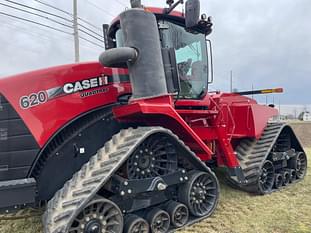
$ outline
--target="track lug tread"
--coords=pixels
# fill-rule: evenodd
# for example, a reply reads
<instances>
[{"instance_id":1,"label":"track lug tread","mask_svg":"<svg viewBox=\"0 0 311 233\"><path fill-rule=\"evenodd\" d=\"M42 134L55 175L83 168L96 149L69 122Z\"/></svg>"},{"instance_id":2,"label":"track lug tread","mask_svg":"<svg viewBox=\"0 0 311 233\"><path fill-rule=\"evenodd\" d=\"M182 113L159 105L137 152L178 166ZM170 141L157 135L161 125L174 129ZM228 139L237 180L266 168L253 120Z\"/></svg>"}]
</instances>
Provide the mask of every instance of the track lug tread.
<instances>
[{"instance_id":1,"label":"track lug tread","mask_svg":"<svg viewBox=\"0 0 311 233\"><path fill-rule=\"evenodd\" d=\"M110 166L116 163L120 160L120 157L116 157L107 161L102 161L104 162L100 163L100 167L102 168L108 166Z\"/></svg>"},{"instance_id":2,"label":"track lug tread","mask_svg":"<svg viewBox=\"0 0 311 233\"><path fill-rule=\"evenodd\" d=\"M80 204L82 200L83 199L79 198L77 199L73 199L67 202L63 202L62 205L63 208L66 208L71 206L75 206Z\"/></svg>"},{"instance_id":3,"label":"track lug tread","mask_svg":"<svg viewBox=\"0 0 311 233\"><path fill-rule=\"evenodd\" d=\"M247 165L251 165L253 164L260 163L262 160L262 158L260 159L257 158L257 159L250 160L244 163Z\"/></svg>"},{"instance_id":4,"label":"track lug tread","mask_svg":"<svg viewBox=\"0 0 311 233\"><path fill-rule=\"evenodd\" d=\"M64 212L63 212L57 215L53 218L53 221L56 223L63 220L64 219L69 218L67 217L71 216L74 211L75 210L69 210Z\"/></svg>"},{"instance_id":5,"label":"track lug tread","mask_svg":"<svg viewBox=\"0 0 311 233\"><path fill-rule=\"evenodd\" d=\"M88 185L96 183L105 178L105 176L101 175L103 176L99 176L91 178L90 178L84 181L83 180L83 184L82 182L83 186L88 186Z\"/></svg>"},{"instance_id":6,"label":"track lug tread","mask_svg":"<svg viewBox=\"0 0 311 233\"><path fill-rule=\"evenodd\" d=\"M259 140L255 141L256 140L246 139L244 140L236 147L237 157L239 159L242 170L244 174L245 180L246 178L248 184L244 185L239 184L232 179L231 180L237 187L243 190L250 192L260 193L261 194L258 188L257 184L260 174L261 166L268 156L276 141L286 124L280 123L268 123L268 124Z\"/></svg>"},{"instance_id":7,"label":"track lug tread","mask_svg":"<svg viewBox=\"0 0 311 233\"><path fill-rule=\"evenodd\" d=\"M103 176L109 173L113 168L114 167L110 166L108 167L104 167L94 171L90 174L94 177L95 177L99 175L102 175Z\"/></svg>"},{"instance_id":8,"label":"track lug tread","mask_svg":"<svg viewBox=\"0 0 311 233\"><path fill-rule=\"evenodd\" d=\"M175 135L170 131L161 127L144 127L135 129L131 128L122 131L118 134L112 137L112 139L106 143L104 147L98 150L97 154L92 157L89 162L85 164L81 170L73 175L73 178L66 183L62 189L58 191L55 195L49 202L44 217L44 233L55 233L59 232L63 233L67 232L71 222L79 212L97 193L111 177L121 166L128 157L144 139L153 134L160 133L164 133L170 136L174 139L189 152L189 156L194 156L192 161L196 161L199 163L209 172L213 174L213 172L201 162L187 146Z\"/></svg>"},{"instance_id":9,"label":"track lug tread","mask_svg":"<svg viewBox=\"0 0 311 233\"><path fill-rule=\"evenodd\" d=\"M91 193L94 187L90 186L90 187L85 188L78 190L77 190L73 192L72 191L72 196L75 197L82 195Z\"/></svg>"}]
</instances>

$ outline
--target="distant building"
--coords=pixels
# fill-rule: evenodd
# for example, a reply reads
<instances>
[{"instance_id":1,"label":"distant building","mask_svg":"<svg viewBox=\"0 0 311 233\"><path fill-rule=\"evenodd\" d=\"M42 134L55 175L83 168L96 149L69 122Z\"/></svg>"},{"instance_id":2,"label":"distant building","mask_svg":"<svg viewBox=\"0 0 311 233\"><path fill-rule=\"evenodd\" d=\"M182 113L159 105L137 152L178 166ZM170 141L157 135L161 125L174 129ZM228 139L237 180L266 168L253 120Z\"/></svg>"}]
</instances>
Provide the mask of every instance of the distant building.
<instances>
[{"instance_id":1,"label":"distant building","mask_svg":"<svg viewBox=\"0 0 311 233\"><path fill-rule=\"evenodd\" d=\"M299 115L298 119L302 121L311 121L311 115L309 111L305 111L303 112Z\"/></svg>"}]
</instances>

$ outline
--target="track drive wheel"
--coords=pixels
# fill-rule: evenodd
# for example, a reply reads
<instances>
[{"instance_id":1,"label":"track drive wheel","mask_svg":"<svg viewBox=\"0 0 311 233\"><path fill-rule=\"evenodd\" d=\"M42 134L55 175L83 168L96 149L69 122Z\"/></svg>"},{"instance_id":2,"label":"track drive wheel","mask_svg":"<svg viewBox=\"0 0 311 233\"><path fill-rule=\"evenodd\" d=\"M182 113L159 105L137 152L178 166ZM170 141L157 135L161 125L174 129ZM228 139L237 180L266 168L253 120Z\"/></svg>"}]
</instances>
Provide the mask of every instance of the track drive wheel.
<instances>
[{"instance_id":1,"label":"track drive wheel","mask_svg":"<svg viewBox=\"0 0 311 233\"><path fill-rule=\"evenodd\" d=\"M177 228L183 227L188 222L189 216L189 211L187 206L181 203L175 202L176 201L173 201L169 202L166 208L166 209L170 216L171 222L171 224Z\"/></svg>"},{"instance_id":2,"label":"track drive wheel","mask_svg":"<svg viewBox=\"0 0 311 233\"><path fill-rule=\"evenodd\" d=\"M208 216L212 213L216 206L218 201L218 195L219 185L217 179L213 173L210 173L198 171L194 171L191 175L187 183L182 185L179 190L179 201L185 204L188 208L190 213L195 216L198 217Z\"/></svg>"},{"instance_id":3,"label":"track drive wheel","mask_svg":"<svg viewBox=\"0 0 311 233\"><path fill-rule=\"evenodd\" d=\"M170 225L170 218L169 214L165 211L158 208L153 208L147 215L147 220L149 221L150 227L152 233L164 233L168 232Z\"/></svg>"},{"instance_id":4,"label":"track drive wheel","mask_svg":"<svg viewBox=\"0 0 311 233\"><path fill-rule=\"evenodd\" d=\"M68 233L100 233L105 232L118 233L122 233L123 229L123 216L121 211L117 205L111 201L107 199L103 198L96 198L88 204L76 217L72 223Z\"/></svg>"},{"instance_id":5,"label":"track drive wheel","mask_svg":"<svg viewBox=\"0 0 311 233\"><path fill-rule=\"evenodd\" d=\"M271 192L274 184L275 175L275 171L274 166L272 162L268 160L266 160L263 165L261 171L258 182L258 187L261 194L266 194Z\"/></svg>"},{"instance_id":6,"label":"track drive wheel","mask_svg":"<svg viewBox=\"0 0 311 233\"><path fill-rule=\"evenodd\" d=\"M125 229L124 233L149 233L149 224L147 221L140 217L136 215L132 214L132 215L127 216L125 222L124 229Z\"/></svg>"},{"instance_id":7,"label":"track drive wheel","mask_svg":"<svg viewBox=\"0 0 311 233\"><path fill-rule=\"evenodd\" d=\"M151 136L142 143L129 158L127 162L126 168L126 172L129 179L142 179L151 178L159 176L166 175L177 169L177 152L175 147L167 136L159 134Z\"/></svg>"}]
</instances>

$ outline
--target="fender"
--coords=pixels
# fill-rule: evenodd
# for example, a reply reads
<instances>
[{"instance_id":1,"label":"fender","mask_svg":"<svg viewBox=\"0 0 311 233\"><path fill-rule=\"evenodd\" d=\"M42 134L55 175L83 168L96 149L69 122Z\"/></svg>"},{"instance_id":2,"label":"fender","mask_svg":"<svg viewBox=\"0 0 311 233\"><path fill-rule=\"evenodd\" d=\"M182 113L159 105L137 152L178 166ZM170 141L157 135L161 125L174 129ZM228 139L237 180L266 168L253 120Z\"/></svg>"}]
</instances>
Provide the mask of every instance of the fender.
<instances>
[{"instance_id":1,"label":"fender","mask_svg":"<svg viewBox=\"0 0 311 233\"><path fill-rule=\"evenodd\" d=\"M11 104L17 113L19 115L34 137L41 149L55 133L67 123L83 113L99 107L116 103L119 96L132 92L128 79L123 82L125 76L127 76L127 71L123 69L106 68L101 66L97 61L91 63L73 64L49 68L0 79L0 92Z\"/></svg>"}]
</instances>

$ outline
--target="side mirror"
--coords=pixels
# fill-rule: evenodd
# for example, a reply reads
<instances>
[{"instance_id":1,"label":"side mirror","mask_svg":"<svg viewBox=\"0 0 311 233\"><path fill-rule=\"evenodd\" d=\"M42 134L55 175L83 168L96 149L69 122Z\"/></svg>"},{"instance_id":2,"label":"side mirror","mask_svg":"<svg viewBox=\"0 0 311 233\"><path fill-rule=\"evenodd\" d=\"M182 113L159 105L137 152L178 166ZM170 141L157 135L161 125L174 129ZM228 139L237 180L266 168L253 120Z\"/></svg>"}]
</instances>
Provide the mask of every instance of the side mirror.
<instances>
[{"instance_id":1,"label":"side mirror","mask_svg":"<svg viewBox=\"0 0 311 233\"><path fill-rule=\"evenodd\" d=\"M188 0L186 3L186 11L185 16L186 24L186 28L191 28L197 26L200 19L200 0Z\"/></svg>"}]
</instances>

